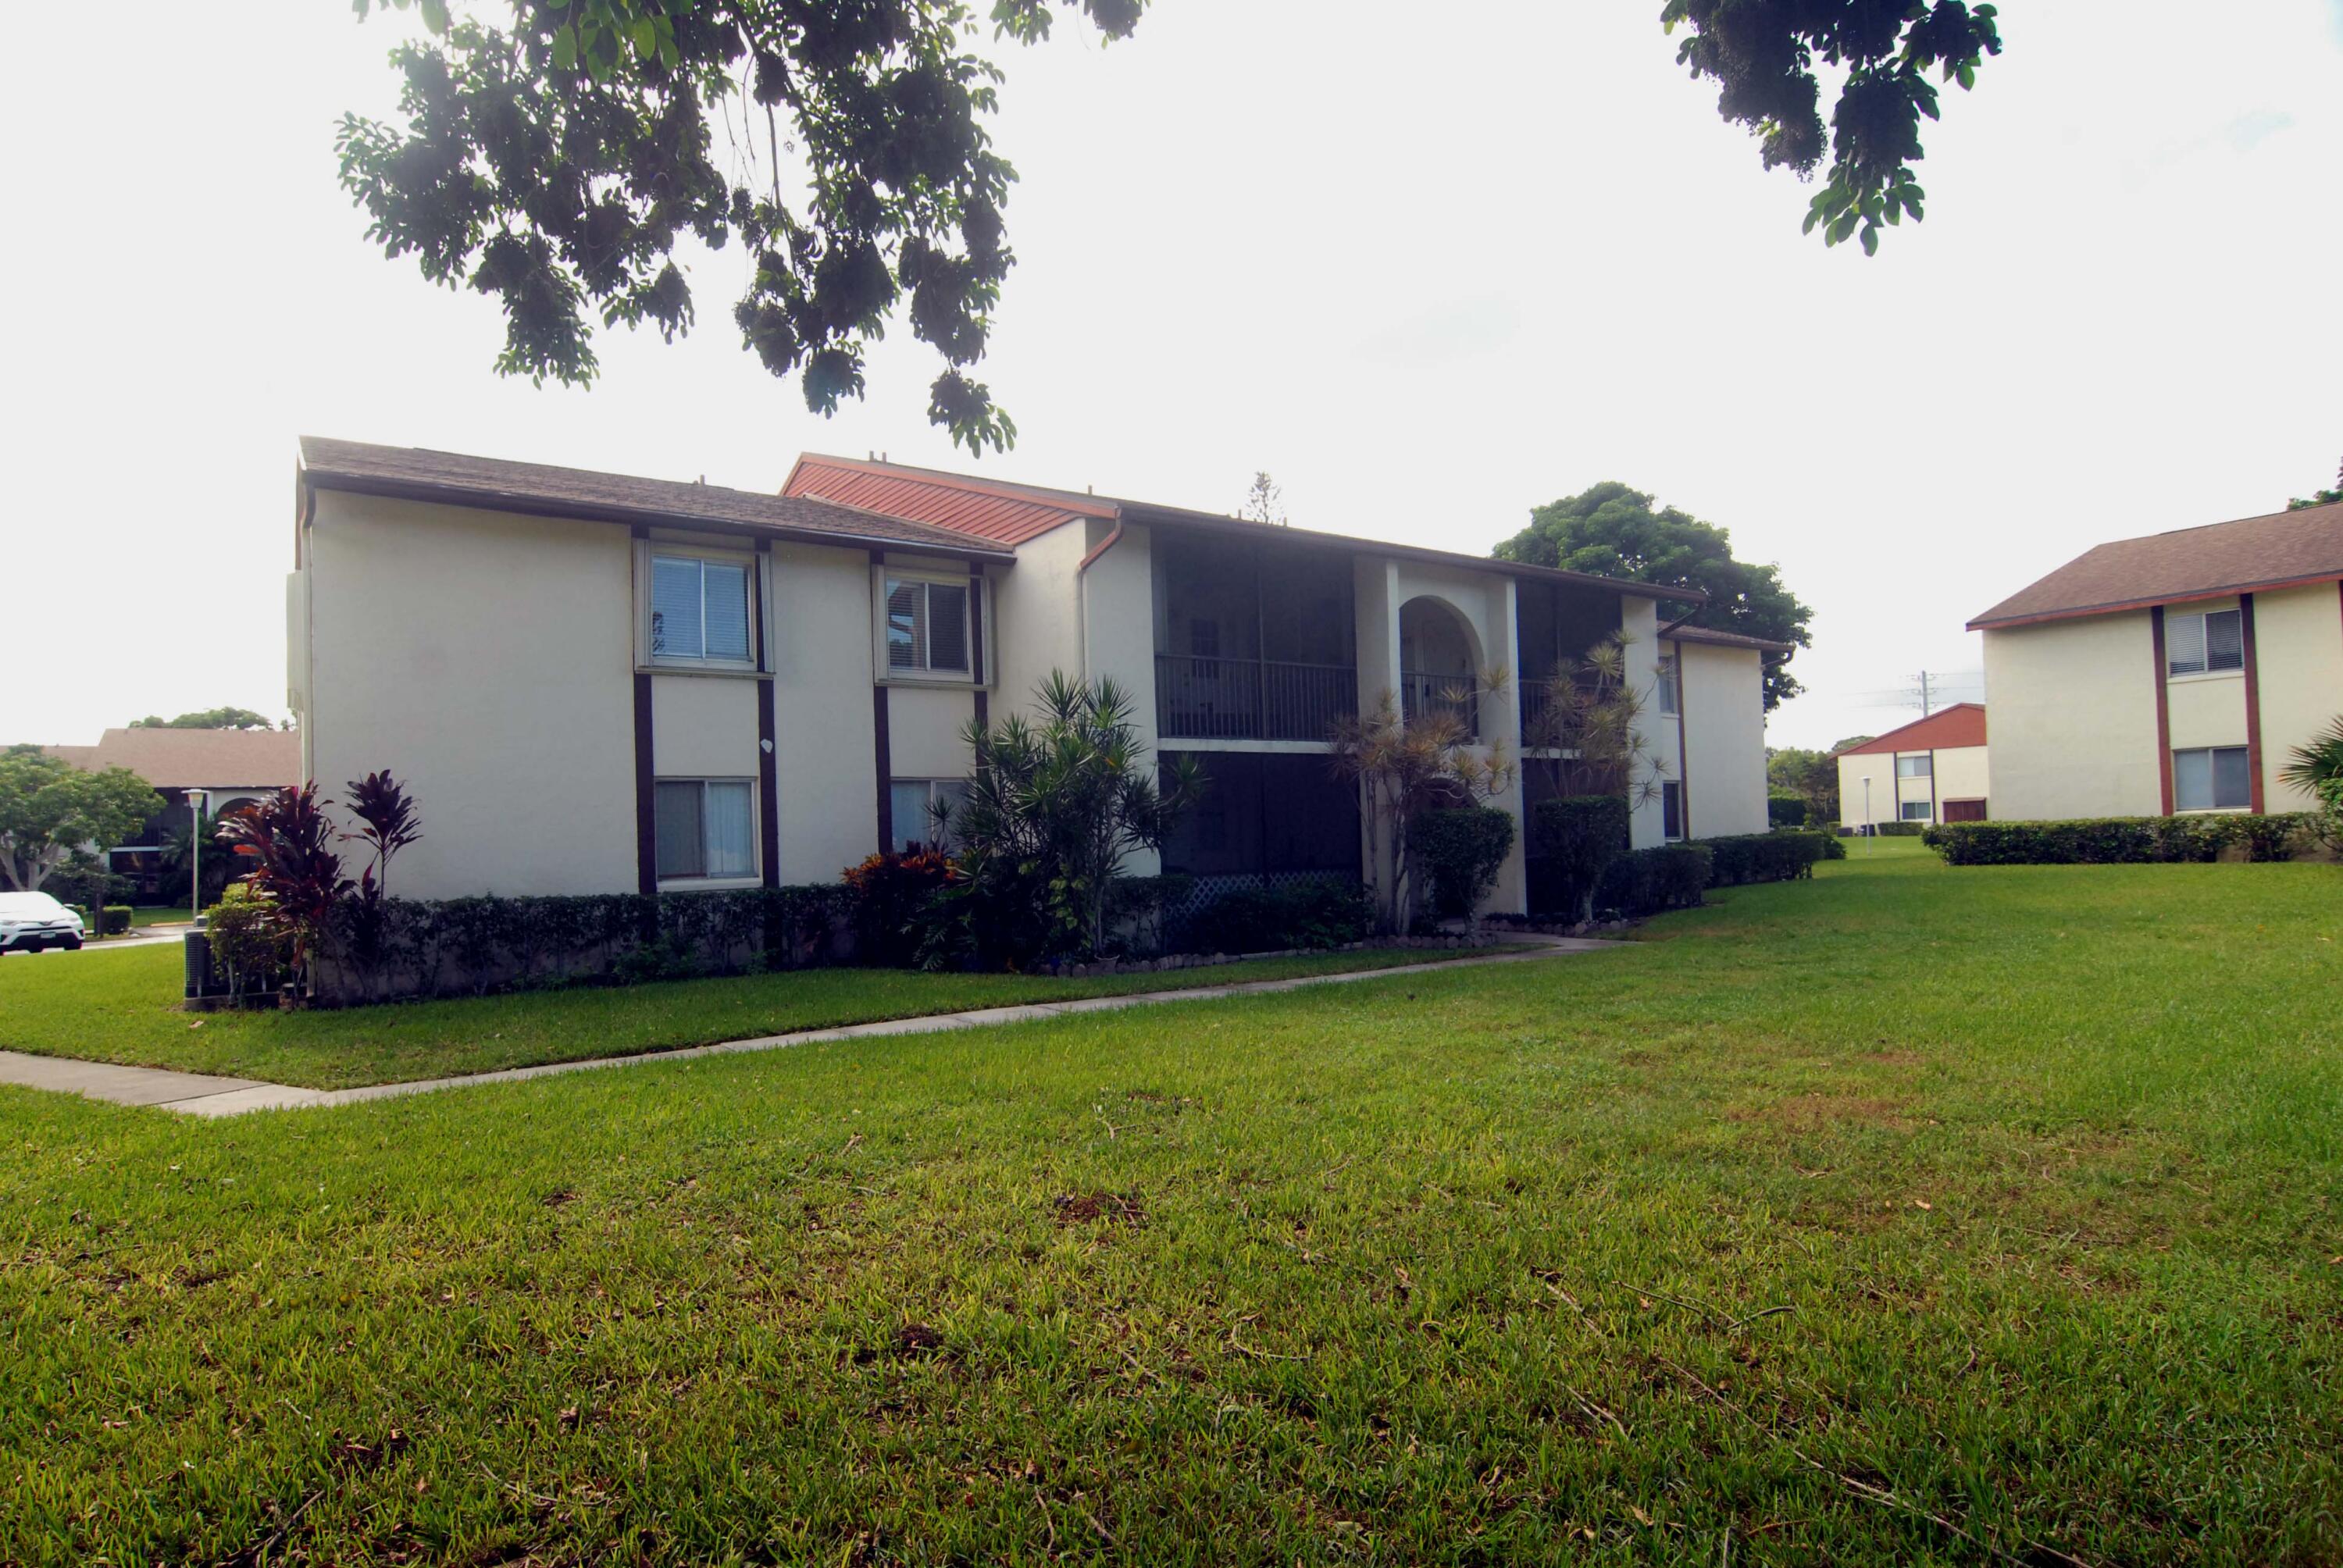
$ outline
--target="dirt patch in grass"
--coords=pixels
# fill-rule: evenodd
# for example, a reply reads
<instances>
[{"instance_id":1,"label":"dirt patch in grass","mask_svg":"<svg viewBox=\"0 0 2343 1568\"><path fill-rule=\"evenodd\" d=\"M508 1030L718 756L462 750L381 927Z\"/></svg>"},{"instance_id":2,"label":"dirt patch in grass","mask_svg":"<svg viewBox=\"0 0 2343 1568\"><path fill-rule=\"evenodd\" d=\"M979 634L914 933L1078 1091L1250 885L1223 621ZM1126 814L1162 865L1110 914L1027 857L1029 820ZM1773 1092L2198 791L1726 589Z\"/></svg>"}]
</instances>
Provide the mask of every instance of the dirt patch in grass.
<instances>
[{"instance_id":1,"label":"dirt patch in grass","mask_svg":"<svg viewBox=\"0 0 2343 1568\"><path fill-rule=\"evenodd\" d=\"M1116 1194L1101 1191L1082 1195L1062 1194L1051 1201L1059 1224L1071 1225L1101 1221L1124 1224L1136 1228L1146 1223L1145 1211L1136 1193Z\"/></svg>"},{"instance_id":2,"label":"dirt patch in grass","mask_svg":"<svg viewBox=\"0 0 2343 1568\"><path fill-rule=\"evenodd\" d=\"M1760 1106L1737 1107L1725 1112L1728 1121L1764 1124L1808 1134L1844 1124L1875 1127L1896 1131L1909 1131L1916 1124L1899 1101L1877 1097L1811 1093Z\"/></svg>"}]
</instances>

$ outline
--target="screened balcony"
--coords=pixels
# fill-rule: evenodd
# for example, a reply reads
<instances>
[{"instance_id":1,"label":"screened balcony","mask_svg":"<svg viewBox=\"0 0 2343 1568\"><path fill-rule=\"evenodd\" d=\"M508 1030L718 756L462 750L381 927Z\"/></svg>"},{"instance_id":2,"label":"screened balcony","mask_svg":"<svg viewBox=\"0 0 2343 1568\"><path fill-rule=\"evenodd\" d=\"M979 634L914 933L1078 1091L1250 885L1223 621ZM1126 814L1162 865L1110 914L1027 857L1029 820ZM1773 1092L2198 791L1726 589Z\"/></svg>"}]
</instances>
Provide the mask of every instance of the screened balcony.
<instances>
[{"instance_id":1,"label":"screened balcony","mask_svg":"<svg viewBox=\"0 0 2343 1568\"><path fill-rule=\"evenodd\" d=\"M1326 741L1335 722L1356 712L1357 684L1351 564L1346 555L1220 535L1183 535L1166 529L1154 544L1156 682L1159 734L1167 739Z\"/></svg>"}]
</instances>

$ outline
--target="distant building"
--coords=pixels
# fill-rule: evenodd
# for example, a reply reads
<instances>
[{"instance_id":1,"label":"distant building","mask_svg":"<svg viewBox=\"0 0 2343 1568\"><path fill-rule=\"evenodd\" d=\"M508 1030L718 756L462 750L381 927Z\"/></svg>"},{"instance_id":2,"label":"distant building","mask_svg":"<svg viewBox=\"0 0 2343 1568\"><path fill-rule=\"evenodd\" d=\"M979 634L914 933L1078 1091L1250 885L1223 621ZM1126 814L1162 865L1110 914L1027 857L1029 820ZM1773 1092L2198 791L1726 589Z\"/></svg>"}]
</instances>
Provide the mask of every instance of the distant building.
<instances>
[{"instance_id":1,"label":"distant building","mask_svg":"<svg viewBox=\"0 0 2343 1568\"><path fill-rule=\"evenodd\" d=\"M2289 753L2343 712L2343 503L2104 543L1976 618L1968 626L1984 633L1986 697L1994 715L1993 772L1996 814L2004 819L2052 819L2200 811L2276 812L2309 809L2312 798L2278 780Z\"/></svg>"},{"instance_id":2,"label":"distant building","mask_svg":"<svg viewBox=\"0 0 2343 1568\"><path fill-rule=\"evenodd\" d=\"M1874 822L1930 823L1986 820L1990 814L1986 709L1978 703L1960 703L1837 753L1841 825L1856 828Z\"/></svg>"},{"instance_id":3,"label":"distant building","mask_svg":"<svg viewBox=\"0 0 2343 1568\"><path fill-rule=\"evenodd\" d=\"M111 869L134 880L141 897L156 894L168 873L162 852L173 837L187 829L193 819L189 792L204 790L212 815L301 781L301 736L291 731L141 728L108 729L95 746L52 746L48 753L91 772L121 766L140 776L163 797L166 805L129 842L110 851Z\"/></svg>"}]
</instances>

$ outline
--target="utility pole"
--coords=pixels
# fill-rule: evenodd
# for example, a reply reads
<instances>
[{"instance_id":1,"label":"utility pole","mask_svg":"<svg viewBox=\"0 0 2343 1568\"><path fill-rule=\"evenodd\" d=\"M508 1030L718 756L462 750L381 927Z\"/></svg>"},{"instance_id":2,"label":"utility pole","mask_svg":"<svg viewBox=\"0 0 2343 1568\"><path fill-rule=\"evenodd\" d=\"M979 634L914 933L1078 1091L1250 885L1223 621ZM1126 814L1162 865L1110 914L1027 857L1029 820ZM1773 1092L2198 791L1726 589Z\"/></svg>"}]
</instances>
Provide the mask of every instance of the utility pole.
<instances>
[{"instance_id":1,"label":"utility pole","mask_svg":"<svg viewBox=\"0 0 2343 1568\"><path fill-rule=\"evenodd\" d=\"M1930 688L1930 673L1924 669L1918 674L1920 702L1924 717L1929 716L1932 712L1932 702Z\"/></svg>"}]
</instances>

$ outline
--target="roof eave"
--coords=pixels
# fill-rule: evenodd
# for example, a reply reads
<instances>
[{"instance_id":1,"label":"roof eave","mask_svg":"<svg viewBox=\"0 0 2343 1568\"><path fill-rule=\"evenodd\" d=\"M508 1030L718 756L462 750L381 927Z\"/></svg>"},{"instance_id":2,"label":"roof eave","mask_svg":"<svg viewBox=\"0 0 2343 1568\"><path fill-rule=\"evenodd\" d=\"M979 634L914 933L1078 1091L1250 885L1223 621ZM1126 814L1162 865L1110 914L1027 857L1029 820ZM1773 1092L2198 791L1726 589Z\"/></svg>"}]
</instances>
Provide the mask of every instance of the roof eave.
<instances>
[{"instance_id":1,"label":"roof eave","mask_svg":"<svg viewBox=\"0 0 2343 1568\"><path fill-rule=\"evenodd\" d=\"M382 476L349 474L303 463L303 480L316 488L416 501L440 501L523 515L659 527L849 548L874 548L1013 565L1015 553L958 539L910 539L710 518L663 509L573 501L516 492L430 481L403 480Z\"/></svg>"},{"instance_id":2,"label":"roof eave","mask_svg":"<svg viewBox=\"0 0 2343 1568\"><path fill-rule=\"evenodd\" d=\"M2008 629L2044 623L2153 608L2158 606L2198 602L2242 594L2278 591L2343 579L2343 573L2323 572L2308 576L2258 580L2161 595L2157 597L1998 617L1988 614L1967 621L1966 629L1973 631Z\"/></svg>"}]
</instances>

